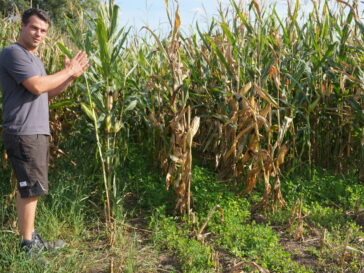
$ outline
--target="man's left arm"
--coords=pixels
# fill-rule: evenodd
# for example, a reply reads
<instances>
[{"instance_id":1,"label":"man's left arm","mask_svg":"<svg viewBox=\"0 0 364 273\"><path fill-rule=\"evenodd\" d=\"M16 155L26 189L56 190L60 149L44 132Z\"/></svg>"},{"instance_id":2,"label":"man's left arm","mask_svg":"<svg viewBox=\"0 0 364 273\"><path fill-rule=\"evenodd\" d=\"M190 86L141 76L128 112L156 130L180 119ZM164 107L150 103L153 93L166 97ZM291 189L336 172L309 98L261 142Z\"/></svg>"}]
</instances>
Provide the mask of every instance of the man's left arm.
<instances>
[{"instance_id":1,"label":"man's left arm","mask_svg":"<svg viewBox=\"0 0 364 273\"><path fill-rule=\"evenodd\" d=\"M48 92L48 100L49 100L60 94L68 88L73 81L74 79L72 78L70 78L63 83L57 87L53 89ZM64 56L64 67L66 68L70 66L70 59L66 56Z\"/></svg>"},{"instance_id":2,"label":"man's left arm","mask_svg":"<svg viewBox=\"0 0 364 273\"><path fill-rule=\"evenodd\" d=\"M48 98L49 100L53 98L61 93L66 90L73 81L73 80L74 79L70 78L63 83L57 87L53 89L48 92Z\"/></svg>"}]
</instances>

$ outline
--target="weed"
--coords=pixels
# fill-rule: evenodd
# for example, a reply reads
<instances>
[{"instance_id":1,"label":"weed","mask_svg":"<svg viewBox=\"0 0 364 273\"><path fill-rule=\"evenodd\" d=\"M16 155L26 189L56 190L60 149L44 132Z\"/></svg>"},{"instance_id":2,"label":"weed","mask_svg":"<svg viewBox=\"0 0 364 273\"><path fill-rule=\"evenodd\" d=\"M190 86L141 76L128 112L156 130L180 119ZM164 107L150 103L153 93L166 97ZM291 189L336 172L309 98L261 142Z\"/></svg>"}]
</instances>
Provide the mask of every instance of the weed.
<instances>
[{"instance_id":1,"label":"weed","mask_svg":"<svg viewBox=\"0 0 364 273\"><path fill-rule=\"evenodd\" d=\"M289 178L282 183L282 191L285 196L288 196L291 203L300 198L300 197L304 197L304 201L309 204L316 201L323 205L335 207L340 207L344 209L353 209L358 199L360 201L360 206L364 205L362 196L364 195L364 187L359 183L358 183L356 178L350 175L346 176L334 176L331 171L320 169L314 169L312 178L306 178L308 177L298 175L292 178Z\"/></svg>"},{"instance_id":2,"label":"weed","mask_svg":"<svg viewBox=\"0 0 364 273\"><path fill-rule=\"evenodd\" d=\"M212 255L212 251L211 247L202 245L199 241L189 237L188 226L179 226L174 218L165 216L162 209L157 209L151 218L150 227L154 230L153 239L156 246L162 248L166 247L170 250L172 250L178 255L178 259L182 266L183 272L199 273L206 272L213 272L214 265L211 259Z\"/></svg>"}]
</instances>

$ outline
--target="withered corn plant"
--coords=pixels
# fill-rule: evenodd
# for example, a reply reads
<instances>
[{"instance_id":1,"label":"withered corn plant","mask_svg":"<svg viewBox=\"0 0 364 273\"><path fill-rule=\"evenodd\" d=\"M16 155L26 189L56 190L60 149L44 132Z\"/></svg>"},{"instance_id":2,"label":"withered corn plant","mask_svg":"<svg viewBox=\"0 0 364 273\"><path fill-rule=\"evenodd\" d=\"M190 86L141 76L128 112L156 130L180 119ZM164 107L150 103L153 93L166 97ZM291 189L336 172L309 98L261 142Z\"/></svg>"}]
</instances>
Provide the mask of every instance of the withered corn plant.
<instances>
[{"instance_id":1,"label":"withered corn plant","mask_svg":"<svg viewBox=\"0 0 364 273\"><path fill-rule=\"evenodd\" d=\"M199 107L204 117L198 139L200 142L202 151L212 156L217 170L224 181L234 181L241 180L245 188L245 193L249 193L254 189L258 179L262 178L265 183L265 191L261 205L268 203L284 206L285 202L280 191L280 166L284 161L289 146L283 142L285 136L292 123L292 118L282 111L278 99L274 98L269 89L273 86L280 89L279 68L279 61L280 49L276 38L271 46L266 39L266 35L271 35L275 38L275 33L271 34L274 24L270 21L263 24L259 8L255 5L257 20L254 26L250 21L250 17L233 1L234 9L226 13L221 10L221 20L219 28L212 24L208 33L199 32L199 36L202 41L201 50L195 48L191 66L196 66L195 85L197 92L205 94L211 100ZM203 79L203 73L206 78L206 89L201 89L199 79ZM232 20L224 15L232 12ZM274 178L273 189L270 181L270 177ZM194 45L198 45L195 38Z\"/></svg>"},{"instance_id":2,"label":"withered corn plant","mask_svg":"<svg viewBox=\"0 0 364 273\"><path fill-rule=\"evenodd\" d=\"M255 0L246 8L232 0L230 7L226 10L220 12L220 20L212 22L207 32L202 32L197 24L198 38L194 35L187 41L189 67L193 67L191 74L191 96L198 114L202 117L201 126L197 141L201 150L213 161L224 182L241 181L245 188L245 193L252 192L259 178L265 182L265 193L258 207L277 204L283 206L285 202L280 191L280 167L287 160L291 171L301 168L304 164L334 168L342 171L363 168L361 162L363 126L362 112L363 106L363 26L358 17L355 7L341 1L338 11L331 10L327 2L319 3L314 2L315 10L305 19L299 18L300 10L299 0L290 8L287 19L283 22L274 9L270 10L260 6Z\"/></svg>"},{"instance_id":3,"label":"withered corn plant","mask_svg":"<svg viewBox=\"0 0 364 273\"><path fill-rule=\"evenodd\" d=\"M179 24L178 12L170 20L173 30L168 38L162 39L152 32L156 42L153 46L145 42L138 42L132 53L139 63L132 75L135 84L139 85L147 124L153 128L150 142L157 152L158 161L167 173L167 185L175 184L179 196L190 196L184 194L189 184L180 183L183 175L176 175L184 162L183 132L188 131L184 125L186 104L191 106L191 113L201 117L201 127L194 144L213 162L223 181L242 184L245 189L242 193L249 194L260 180L265 182L265 191L262 200L256 207L268 207L284 206L285 202L280 189L280 177L283 170L291 172L314 166L336 168L342 171L362 168L363 138L363 94L362 78L363 64L362 25L353 6L347 9L347 4L341 2L337 11L331 10L326 2L316 3L314 11L306 18L301 18L300 1L290 5L287 20L282 20L274 9L266 9L253 0L246 8L232 0L229 9L220 12L220 18L213 20L205 33L196 25L197 34L186 37L176 34ZM182 211L189 205L179 206L185 198L180 198L177 207Z\"/></svg>"},{"instance_id":4,"label":"withered corn plant","mask_svg":"<svg viewBox=\"0 0 364 273\"><path fill-rule=\"evenodd\" d=\"M177 198L175 210L182 214L191 214L191 193L192 171L192 151L193 139L198 130L200 120L198 116L192 117L192 112L189 102L189 87L188 80L191 72L190 68L186 67L183 62L182 38L180 34L180 23L179 7L169 3L169 1L165 1L168 16L172 30L167 41L161 41L153 31L146 27L156 40L163 66L159 67L149 76L148 83L148 87L152 97L150 108L149 119L151 125L155 128L157 135L157 140L155 144L157 147L157 157L161 164L161 168L166 174L166 185L167 189L174 188ZM170 12L170 6L174 12Z\"/></svg>"}]
</instances>

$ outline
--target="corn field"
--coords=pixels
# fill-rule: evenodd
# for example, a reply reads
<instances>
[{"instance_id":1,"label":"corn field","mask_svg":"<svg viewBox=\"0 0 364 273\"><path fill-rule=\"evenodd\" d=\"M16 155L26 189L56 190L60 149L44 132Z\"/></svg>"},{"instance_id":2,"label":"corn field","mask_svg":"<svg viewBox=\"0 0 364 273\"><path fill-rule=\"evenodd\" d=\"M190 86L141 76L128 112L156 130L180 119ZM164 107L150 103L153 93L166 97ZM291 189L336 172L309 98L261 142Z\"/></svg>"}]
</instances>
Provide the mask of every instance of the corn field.
<instances>
[{"instance_id":1,"label":"corn field","mask_svg":"<svg viewBox=\"0 0 364 273\"><path fill-rule=\"evenodd\" d=\"M182 33L178 3L166 1L170 32L165 38L145 26L137 35L132 35L129 28L118 25L119 7L111 1L102 5L94 16L80 11L80 25L67 24L67 35L53 31L38 52L46 65L48 73L53 73L62 67L62 55L70 56L79 49L86 51L92 64L85 76L72 86L72 90L51 103L54 152L57 152L57 139L67 127L63 120L84 119L93 130L95 138L94 159L100 170L100 184L98 188L104 207L105 220L110 226L116 213L117 194L122 188L122 179L119 175L121 164L128 154L129 143L137 141L139 148L147 150L165 178L167 188L176 192L176 213L193 215L193 199L191 170L193 154L214 168L223 183L231 183L242 188L241 195L245 196L252 192L258 183L264 183L265 192L256 208L274 208L286 205L281 192L281 176L317 167L332 169L339 173L356 172L360 179L364 180L364 28L357 2L337 1L337 9L330 8L327 1L313 2L314 10L302 20L299 0L290 5L287 19L280 18L275 9L266 8L254 0L246 6L233 0L227 9L220 8L220 16L212 20L206 29L196 24L196 32L187 36ZM12 18L2 18L0 32L0 48L16 40L17 31Z\"/></svg>"}]
</instances>

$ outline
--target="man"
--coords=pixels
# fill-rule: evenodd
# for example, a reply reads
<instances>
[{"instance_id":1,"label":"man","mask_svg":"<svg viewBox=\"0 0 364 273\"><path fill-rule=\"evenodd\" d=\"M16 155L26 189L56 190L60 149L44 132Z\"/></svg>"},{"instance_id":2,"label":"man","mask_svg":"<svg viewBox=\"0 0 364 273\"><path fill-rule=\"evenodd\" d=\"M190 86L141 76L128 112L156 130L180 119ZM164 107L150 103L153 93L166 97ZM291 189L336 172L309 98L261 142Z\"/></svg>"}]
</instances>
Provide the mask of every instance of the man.
<instances>
[{"instance_id":1,"label":"man","mask_svg":"<svg viewBox=\"0 0 364 273\"><path fill-rule=\"evenodd\" d=\"M80 51L70 60L66 60L64 69L52 75L47 75L41 60L33 54L46 36L50 23L47 13L39 9L32 8L23 12L20 34L17 42L3 49L0 54L0 87L3 93L3 132L4 144L17 179L17 193L16 202L19 230L22 237L21 245L22 249L28 252L37 252L45 248L49 250L57 244L46 243L34 229L35 217L37 202L41 195L48 194L48 162L49 148L48 140L50 133L48 100L64 91L72 81L82 75L88 67L88 60L86 54ZM62 246L63 243L59 241L58 246Z\"/></svg>"}]
</instances>

